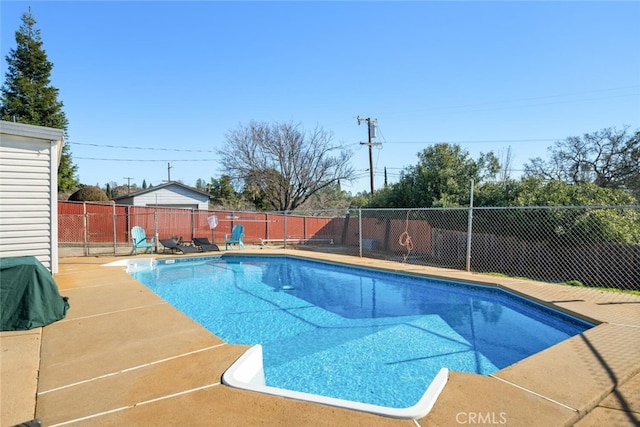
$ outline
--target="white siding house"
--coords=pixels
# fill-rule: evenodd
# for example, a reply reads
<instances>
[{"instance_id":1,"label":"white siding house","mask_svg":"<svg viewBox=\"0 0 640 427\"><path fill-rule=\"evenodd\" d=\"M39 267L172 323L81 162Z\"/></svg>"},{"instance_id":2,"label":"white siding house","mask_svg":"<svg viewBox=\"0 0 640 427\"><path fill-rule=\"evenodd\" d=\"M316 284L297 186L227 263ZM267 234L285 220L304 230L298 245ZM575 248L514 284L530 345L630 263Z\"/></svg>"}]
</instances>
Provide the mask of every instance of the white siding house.
<instances>
[{"instance_id":1,"label":"white siding house","mask_svg":"<svg viewBox=\"0 0 640 427\"><path fill-rule=\"evenodd\" d=\"M53 273L58 272L57 178L58 166L64 140L64 130L4 121L0 121L0 257L34 256Z\"/></svg>"},{"instance_id":2,"label":"white siding house","mask_svg":"<svg viewBox=\"0 0 640 427\"><path fill-rule=\"evenodd\" d=\"M158 207L179 208L199 210L208 210L209 198L209 194L195 189L178 182L170 182L136 192L129 195L116 197L114 201L118 204L137 206Z\"/></svg>"}]
</instances>

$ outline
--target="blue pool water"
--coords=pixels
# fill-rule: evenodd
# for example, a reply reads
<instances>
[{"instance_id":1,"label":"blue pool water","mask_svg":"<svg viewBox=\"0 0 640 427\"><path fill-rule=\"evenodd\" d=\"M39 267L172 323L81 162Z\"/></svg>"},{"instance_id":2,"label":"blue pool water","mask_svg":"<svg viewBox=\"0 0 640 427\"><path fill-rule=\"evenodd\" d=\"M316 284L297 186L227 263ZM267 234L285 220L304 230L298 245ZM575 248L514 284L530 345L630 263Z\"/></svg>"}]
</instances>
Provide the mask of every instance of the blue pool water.
<instances>
[{"instance_id":1,"label":"blue pool water","mask_svg":"<svg viewBox=\"0 0 640 427\"><path fill-rule=\"evenodd\" d=\"M490 374L588 329L592 325L496 288L447 281L284 257L224 256L220 258L179 259L169 265L160 260L154 269L130 272L134 277L189 316L229 343L252 345L262 344L265 381L269 386L395 408L404 408L415 404L441 368L481 374Z\"/></svg>"}]
</instances>

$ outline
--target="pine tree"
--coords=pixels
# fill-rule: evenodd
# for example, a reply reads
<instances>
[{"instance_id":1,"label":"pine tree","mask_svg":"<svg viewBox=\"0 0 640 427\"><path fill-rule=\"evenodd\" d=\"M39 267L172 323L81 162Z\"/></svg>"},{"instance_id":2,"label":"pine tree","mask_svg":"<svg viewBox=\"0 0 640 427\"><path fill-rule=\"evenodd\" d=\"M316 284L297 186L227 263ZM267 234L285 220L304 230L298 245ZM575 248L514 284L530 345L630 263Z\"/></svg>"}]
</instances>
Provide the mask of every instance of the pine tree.
<instances>
[{"instance_id":1,"label":"pine tree","mask_svg":"<svg viewBox=\"0 0 640 427\"><path fill-rule=\"evenodd\" d=\"M10 50L6 58L8 65L5 82L3 86L0 107L0 116L2 120L62 129L67 137L68 121L62 109L63 103L58 100L58 89L50 85L50 77L53 66L47 57L40 34L40 30L36 28L36 21L29 6L29 10L22 15L22 24L15 34L16 48ZM63 144L61 159L58 170L58 191L63 192L71 190L77 187L79 183L76 177L77 166L73 164L69 144Z\"/></svg>"}]
</instances>

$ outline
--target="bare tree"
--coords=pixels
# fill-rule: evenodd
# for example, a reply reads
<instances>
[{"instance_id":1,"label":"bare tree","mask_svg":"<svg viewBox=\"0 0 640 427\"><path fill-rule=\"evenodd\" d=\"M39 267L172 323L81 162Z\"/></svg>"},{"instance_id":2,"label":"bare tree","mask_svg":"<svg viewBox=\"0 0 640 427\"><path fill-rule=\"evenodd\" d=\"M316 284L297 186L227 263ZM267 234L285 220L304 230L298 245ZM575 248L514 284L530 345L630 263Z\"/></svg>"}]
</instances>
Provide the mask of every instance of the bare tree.
<instances>
[{"instance_id":1,"label":"bare tree","mask_svg":"<svg viewBox=\"0 0 640 427\"><path fill-rule=\"evenodd\" d=\"M299 207L299 209L314 212L319 215L323 214L319 211L335 210L340 209L345 209L349 207L349 200L346 192L342 190L338 182L327 187L322 190L317 192L307 200L304 204Z\"/></svg>"},{"instance_id":2,"label":"bare tree","mask_svg":"<svg viewBox=\"0 0 640 427\"><path fill-rule=\"evenodd\" d=\"M501 151L500 155L500 159L501 169L499 173L499 181L505 183L509 180L511 170L513 162L513 155L511 146L508 146L506 153Z\"/></svg>"},{"instance_id":3,"label":"bare tree","mask_svg":"<svg viewBox=\"0 0 640 427\"><path fill-rule=\"evenodd\" d=\"M241 125L227 134L225 149L220 151L222 165L229 175L242 182L243 186L259 190L263 206L268 206L278 211L290 211L295 209L319 191L339 181L348 181L352 179L353 170L349 164L352 153L341 146L333 143L333 135L319 127L310 132L304 131L301 126L290 123L278 123L272 124L251 121L248 125Z\"/></svg>"},{"instance_id":4,"label":"bare tree","mask_svg":"<svg viewBox=\"0 0 640 427\"><path fill-rule=\"evenodd\" d=\"M613 128L608 128L578 137L569 137L564 140L556 142L553 147L549 148L550 159L546 161L540 158L532 159L530 164L525 165L526 175L558 180L569 183L592 183L602 188L624 189L634 193L637 198L640 193L640 130L630 136L628 132L628 126L621 130Z\"/></svg>"}]
</instances>

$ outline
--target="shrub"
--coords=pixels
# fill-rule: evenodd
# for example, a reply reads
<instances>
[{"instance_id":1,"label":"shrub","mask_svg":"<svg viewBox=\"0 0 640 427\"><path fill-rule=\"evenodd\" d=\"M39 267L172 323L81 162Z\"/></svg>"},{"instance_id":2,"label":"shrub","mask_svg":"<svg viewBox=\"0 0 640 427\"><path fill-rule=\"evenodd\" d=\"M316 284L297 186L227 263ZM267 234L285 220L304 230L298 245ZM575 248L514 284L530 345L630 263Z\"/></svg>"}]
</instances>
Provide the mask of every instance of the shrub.
<instances>
[{"instance_id":1,"label":"shrub","mask_svg":"<svg viewBox=\"0 0 640 427\"><path fill-rule=\"evenodd\" d=\"M103 190L98 187L94 186L87 186L79 189L69 196L69 201L81 201L104 202L108 202L110 199Z\"/></svg>"}]
</instances>

